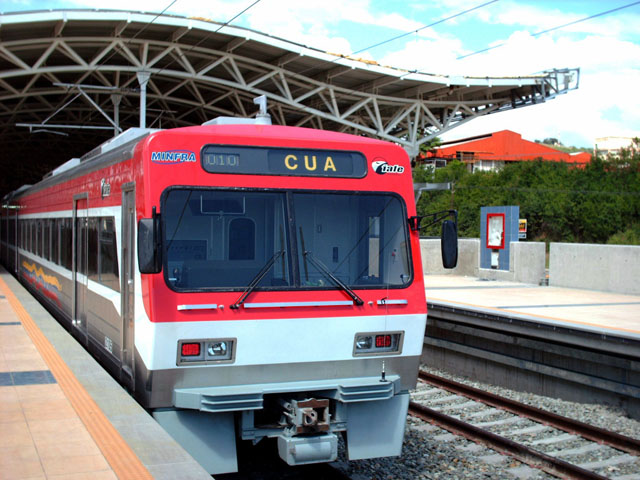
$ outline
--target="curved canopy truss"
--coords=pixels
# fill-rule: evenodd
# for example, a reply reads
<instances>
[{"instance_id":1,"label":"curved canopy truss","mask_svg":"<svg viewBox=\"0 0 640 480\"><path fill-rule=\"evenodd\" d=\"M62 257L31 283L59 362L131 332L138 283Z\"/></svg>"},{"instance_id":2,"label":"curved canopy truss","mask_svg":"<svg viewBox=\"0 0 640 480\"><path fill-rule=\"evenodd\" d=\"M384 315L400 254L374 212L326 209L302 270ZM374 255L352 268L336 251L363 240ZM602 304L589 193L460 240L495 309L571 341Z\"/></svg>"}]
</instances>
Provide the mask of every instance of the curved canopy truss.
<instances>
[{"instance_id":1,"label":"curved canopy truss","mask_svg":"<svg viewBox=\"0 0 640 480\"><path fill-rule=\"evenodd\" d=\"M415 156L421 144L455 127L483 115L539 103L578 87L579 69L552 70L534 76L504 78L451 77L385 67L376 63L332 54L249 30L199 19L118 11L65 10L0 15L0 139L5 147L0 159L5 164L19 156L35 167L46 163L46 170L72 156L82 154L119 131L134 126L168 128L198 124L217 116L252 116L258 111L252 99L265 94L274 123L327 129L371 136L399 143Z\"/></svg>"}]
</instances>

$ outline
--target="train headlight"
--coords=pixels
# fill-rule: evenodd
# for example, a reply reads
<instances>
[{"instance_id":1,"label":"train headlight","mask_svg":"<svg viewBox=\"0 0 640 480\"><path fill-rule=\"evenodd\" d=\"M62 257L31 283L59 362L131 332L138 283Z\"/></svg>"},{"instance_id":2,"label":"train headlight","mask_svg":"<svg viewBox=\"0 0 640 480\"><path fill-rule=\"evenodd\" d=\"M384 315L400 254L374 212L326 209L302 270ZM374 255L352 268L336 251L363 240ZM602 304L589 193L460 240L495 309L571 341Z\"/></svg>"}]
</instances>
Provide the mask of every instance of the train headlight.
<instances>
[{"instance_id":1,"label":"train headlight","mask_svg":"<svg viewBox=\"0 0 640 480\"><path fill-rule=\"evenodd\" d=\"M219 342L216 342L208 344L207 352L209 356L213 356L217 357L226 356L228 351L227 342L223 341Z\"/></svg>"},{"instance_id":2,"label":"train headlight","mask_svg":"<svg viewBox=\"0 0 640 480\"><path fill-rule=\"evenodd\" d=\"M235 359L235 351L236 339L224 338L220 339L210 339L182 340L178 341L178 350L177 365L195 365L225 363L232 363Z\"/></svg>"},{"instance_id":3,"label":"train headlight","mask_svg":"<svg viewBox=\"0 0 640 480\"><path fill-rule=\"evenodd\" d=\"M353 354L354 356L369 355L389 355L401 353L403 340L404 332L370 332L365 333L357 333L355 336Z\"/></svg>"},{"instance_id":4,"label":"train headlight","mask_svg":"<svg viewBox=\"0 0 640 480\"><path fill-rule=\"evenodd\" d=\"M373 340L373 336L369 335L364 335L360 336L356 336L356 350L367 350L371 349L372 344Z\"/></svg>"}]
</instances>

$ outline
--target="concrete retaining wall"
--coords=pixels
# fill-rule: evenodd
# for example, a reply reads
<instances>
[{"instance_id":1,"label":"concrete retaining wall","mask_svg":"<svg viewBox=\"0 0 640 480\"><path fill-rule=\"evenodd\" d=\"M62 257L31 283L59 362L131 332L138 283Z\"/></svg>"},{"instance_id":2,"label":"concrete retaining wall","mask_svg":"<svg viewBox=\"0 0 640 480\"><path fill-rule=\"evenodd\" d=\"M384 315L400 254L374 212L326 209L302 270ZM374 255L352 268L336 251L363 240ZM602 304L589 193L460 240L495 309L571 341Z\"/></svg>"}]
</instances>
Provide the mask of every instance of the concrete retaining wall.
<instances>
[{"instance_id":1,"label":"concrete retaining wall","mask_svg":"<svg viewBox=\"0 0 640 480\"><path fill-rule=\"evenodd\" d=\"M549 284L555 286L596 290L638 295L640 291L640 246L605 245L585 244L552 243L550 249Z\"/></svg>"},{"instance_id":2,"label":"concrete retaining wall","mask_svg":"<svg viewBox=\"0 0 640 480\"><path fill-rule=\"evenodd\" d=\"M539 284L545 274L545 244L540 242L515 242L511 244L510 257L510 270L479 269L480 239L460 239L458 245L459 251L458 266L454 269L449 270L442 267L442 262L439 239L421 239L421 249L423 269L425 274L449 274L463 276L469 276L494 280L501 280L532 284Z\"/></svg>"},{"instance_id":3,"label":"concrete retaining wall","mask_svg":"<svg viewBox=\"0 0 640 480\"><path fill-rule=\"evenodd\" d=\"M640 246L551 243L550 248L549 277L549 285L563 287L596 290L636 295L640 295ZM421 239L421 249L423 270L425 274L441 275L446 274L475 277L492 280L500 280L531 284L539 284L545 277L545 244L541 242L515 242L511 243L509 270L479 269L480 239L460 239L458 265L455 269L447 270L442 267L442 263L439 239Z\"/></svg>"},{"instance_id":4,"label":"concrete retaining wall","mask_svg":"<svg viewBox=\"0 0 640 480\"><path fill-rule=\"evenodd\" d=\"M452 269L444 269L442 265L441 245L439 239L420 239L423 273L426 274L436 274L440 275L447 274L462 276L470 276L477 277L479 268L479 259L480 239L459 239L458 244L458 263L456 268Z\"/></svg>"},{"instance_id":5,"label":"concrete retaining wall","mask_svg":"<svg viewBox=\"0 0 640 480\"><path fill-rule=\"evenodd\" d=\"M544 242L519 242L513 244L511 264L514 272L514 280L517 282L532 284L538 284L545 279L546 271L546 246Z\"/></svg>"},{"instance_id":6,"label":"concrete retaining wall","mask_svg":"<svg viewBox=\"0 0 640 480\"><path fill-rule=\"evenodd\" d=\"M546 248L544 242L511 242L509 270L485 269L480 269L478 276L485 279L510 281L528 284L540 284L545 277L545 264Z\"/></svg>"}]
</instances>

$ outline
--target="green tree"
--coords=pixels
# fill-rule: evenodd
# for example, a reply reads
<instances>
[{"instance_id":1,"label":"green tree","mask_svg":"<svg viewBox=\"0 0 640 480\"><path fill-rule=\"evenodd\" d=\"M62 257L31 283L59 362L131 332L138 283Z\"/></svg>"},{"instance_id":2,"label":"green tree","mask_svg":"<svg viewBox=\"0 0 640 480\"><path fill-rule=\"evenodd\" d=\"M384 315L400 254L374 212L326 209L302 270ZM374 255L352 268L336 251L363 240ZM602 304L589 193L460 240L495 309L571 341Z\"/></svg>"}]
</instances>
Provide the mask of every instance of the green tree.
<instances>
[{"instance_id":1,"label":"green tree","mask_svg":"<svg viewBox=\"0 0 640 480\"><path fill-rule=\"evenodd\" d=\"M563 163L539 160L509 164L497 172L481 172L470 173L464 163L456 161L434 172L424 170L415 175L423 182L452 182L452 191L428 192L423 193L418 204L419 215L452 208L459 211L459 232L461 236L479 237L480 217L480 206L519 205L521 217L528 220L529 237L536 240L593 243L604 243L612 239L627 243L637 241L636 230L640 224L640 150L640 140L635 148L624 150L618 158L605 160L596 157L584 169ZM428 235L437 235L439 227L435 226L422 233Z\"/></svg>"}]
</instances>

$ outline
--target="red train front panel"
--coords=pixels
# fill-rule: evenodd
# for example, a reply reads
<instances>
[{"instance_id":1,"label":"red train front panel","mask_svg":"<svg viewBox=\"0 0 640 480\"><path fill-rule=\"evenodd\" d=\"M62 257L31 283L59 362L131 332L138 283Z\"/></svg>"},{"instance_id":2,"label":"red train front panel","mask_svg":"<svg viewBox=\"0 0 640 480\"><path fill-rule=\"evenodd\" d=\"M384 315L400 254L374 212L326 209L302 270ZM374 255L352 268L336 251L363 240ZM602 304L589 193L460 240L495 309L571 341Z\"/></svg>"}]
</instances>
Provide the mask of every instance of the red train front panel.
<instances>
[{"instance_id":1,"label":"red train front panel","mask_svg":"<svg viewBox=\"0 0 640 480\"><path fill-rule=\"evenodd\" d=\"M172 407L191 408L222 419L244 410L238 433L246 440L276 435L288 462L301 463L285 454L301 437L271 427L281 421L283 404L292 405L292 400L329 398L327 432L349 431L349 456L354 459L400 453L408 396L405 391L415 385L426 320L426 308L417 234L408 229L407 218L415 214L410 166L405 151L387 143L328 132L267 126L214 126L155 133L139 145L135 155L145 163L144 198L138 189L138 217L151 219L154 206L158 219L162 273L142 275L136 311L136 350L144 367L136 382L146 387L143 401L151 408ZM166 426L177 423L158 410L155 417ZM388 438L377 448L370 438ZM389 426L379 422L380 417L388 418Z\"/></svg>"}]
</instances>

